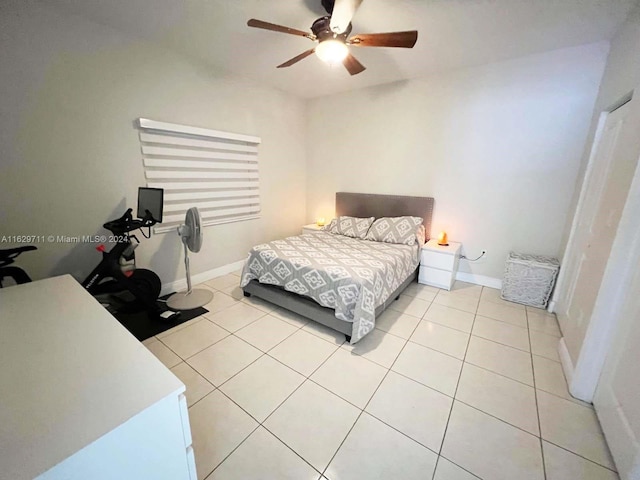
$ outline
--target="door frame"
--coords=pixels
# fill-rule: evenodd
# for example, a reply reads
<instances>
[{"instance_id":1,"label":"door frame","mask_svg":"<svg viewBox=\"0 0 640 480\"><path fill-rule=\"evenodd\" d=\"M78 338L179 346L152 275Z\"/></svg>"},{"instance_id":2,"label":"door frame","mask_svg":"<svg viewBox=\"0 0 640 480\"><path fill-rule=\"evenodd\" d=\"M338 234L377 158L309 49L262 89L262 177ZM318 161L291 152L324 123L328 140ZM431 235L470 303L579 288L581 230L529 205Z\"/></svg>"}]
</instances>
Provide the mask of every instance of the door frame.
<instances>
[{"instance_id":1,"label":"door frame","mask_svg":"<svg viewBox=\"0 0 640 480\"><path fill-rule=\"evenodd\" d=\"M625 296L628 290L627 286L640 262L640 198L640 158L639 158L613 243L611 251L577 362L573 365L563 337L560 341L558 349L570 392L574 397L587 402L592 402L600 376L625 304ZM594 167L593 163L598 144L608 114L629 101L640 102L640 98L633 99L633 92L617 103L616 107L600 115L585 177L564 258L573 254L573 242L578 222L577 218L584 203ZM557 295L566 295L570 293L567 288L574 280L567 275L575 276L576 272L565 272L559 281L550 310L554 310L557 303ZM640 108L637 103L634 108Z\"/></svg>"}]
</instances>

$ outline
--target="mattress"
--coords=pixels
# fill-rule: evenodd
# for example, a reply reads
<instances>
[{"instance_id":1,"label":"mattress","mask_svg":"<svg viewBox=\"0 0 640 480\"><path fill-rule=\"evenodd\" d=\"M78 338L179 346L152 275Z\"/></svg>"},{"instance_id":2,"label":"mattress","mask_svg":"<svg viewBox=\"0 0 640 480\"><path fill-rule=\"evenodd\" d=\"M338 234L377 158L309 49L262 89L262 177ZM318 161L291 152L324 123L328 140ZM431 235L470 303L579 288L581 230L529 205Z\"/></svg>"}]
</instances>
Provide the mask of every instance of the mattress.
<instances>
[{"instance_id":1,"label":"mattress","mask_svg":"<svg viewBox=\"0 0 640 480\"><path fill-rule=\"evenodd\" d=\"M316 232L278 240L255 246L250 252L242 274L241 288L253 280L266 284L279 286L290 292L310 298L322 306L334 309L336 318L352 323L352 343L357 341L375 328L375 309L387 300L392 293L414 272L419 263L419 248L417 244L412 246L386 243L357 239L325 232Z\"/></svg>"}]
</instances>

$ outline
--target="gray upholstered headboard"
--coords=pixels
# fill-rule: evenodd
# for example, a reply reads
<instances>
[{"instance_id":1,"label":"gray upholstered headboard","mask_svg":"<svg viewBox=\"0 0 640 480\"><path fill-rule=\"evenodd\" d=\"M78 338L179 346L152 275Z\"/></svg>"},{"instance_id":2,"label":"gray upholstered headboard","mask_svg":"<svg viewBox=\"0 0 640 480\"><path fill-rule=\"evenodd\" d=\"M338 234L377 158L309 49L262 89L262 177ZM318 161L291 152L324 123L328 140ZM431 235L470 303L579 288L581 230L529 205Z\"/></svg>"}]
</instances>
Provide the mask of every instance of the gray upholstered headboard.
<instances>
[{"instance_id":1,"label":"gray upholstered headboard","mask_svg":"<svg viewBox=\"0 0 640 480\"><path fill-rule=\"evenodd\" d=\"M434 200L432 197L422 197L389 195L337 192L335 205L336 209L336 216L344 215L358 217L393 217L409 215L423 218L423 223L425 227L427 240L431 238L431 225Z\"/></svg>"}]
</instances>

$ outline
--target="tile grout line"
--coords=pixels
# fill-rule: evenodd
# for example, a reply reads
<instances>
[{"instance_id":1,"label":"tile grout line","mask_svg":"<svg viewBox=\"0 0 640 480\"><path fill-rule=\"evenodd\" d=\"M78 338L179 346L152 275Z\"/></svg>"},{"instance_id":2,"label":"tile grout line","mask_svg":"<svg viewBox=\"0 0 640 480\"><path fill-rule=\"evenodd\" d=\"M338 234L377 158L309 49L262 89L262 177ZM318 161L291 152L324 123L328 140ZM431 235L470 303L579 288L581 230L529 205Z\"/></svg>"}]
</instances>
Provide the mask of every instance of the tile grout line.
<instances>
[{"instance_id":1,"label":"tile grout line","mask_svg":"<svg viewBox=\"0 0 640 480\"><path fill-rule=\"evenodd\" d=\"M431 386L427 385L408 376L404 374L391 369L390 370L394 372L393 373L402 377L430 390L445 396L452 400L455 398L451 396L451 395L441 391Z\"/></svg>"},{"instance_id":2,"label":"tile grout line","mask_svg":"<svg viewBox=\"0 0 640 480\"><path fill-rule=\"evenodd\" d=\"M501 418L494 415L466 402L451 396L451 395L436 389L433 387L420 382L399 372L392 370L394 374L398 375L412 382L449 398L494 418L508 425L518 429L525 433L535 436L536 438L540 438L540 436L526 430L521 427L508 422ZM532 386L524 383L501 374L469 362L464 362L464 364L468 364L480 369L498 376L507 380L512 381L533 390L537 390ZM568 400L552 393L539 389L537 389L562 400Z\"/></svg>"},{"instance_id":3,"label":"tile grout line","mask_svg":"<svg viewBox=\"0 0 640 480\"><path fill-rule=\"evenodd\" d=\"M319 471L310 464L302 457L284 442L265 427L263 425L264 422L296 391L309 379L308 377L300 383L296 389L279 404L263 422L259 421L248 412L241 406L221 390L220 386L221 387L237 375L255 363L261 358L265 356L269 356L269 358L274 358L266 354L268 352L263 352L259 349L245 340L235 335L235 332L229 332L228 330L212 321L212 320L208 318L203 315L204 319L205 319L222 329L230 333L228 335L197 353L199 353L207 348L216 344L220 341L229 337L229 336L233 336L254 348L260 351L262 354L252 362L246 366L224 382L217 387L212 383L203 375L199 372L191 365L187 361L187 359L184 359L170 348L169 346L165 345L168 349L178 356L182 361L181 363L184 363L194 370L197 374L203 377L208 383L214 387L214 390L213 390L187 408L189 409L197 404L205 398L217 390L226 398L239 408L258 424L230 453L221 460L211 472L209 472L205 478L205 480L210 477L217 468L221 465L257 430L262 426L266 430L280 441L284 445L288 448L295 454L308 464L317 472ZM296 333L303 328L307 324L300 326L289 335L279 342L272 348L274 348L278 345L283 342L288 338ZM262 318L271 312L267 312L260 317L249 324L245 325L244 328L252 324L256 321ZM300 373L288 366L283 364L284 363L280 362L279 363L297 373L300 374ZM221 312L235 305L231 305L219 311ZM341 347L339 346L325 361L330 357ZM252 306L252 308L265 312L262 310ZM161 339L158 338L157 340L164 344ZM194 356L198 354L196 353L188 358L192 358ZM236 302L236 306L239 302L240 303L242 300ZM291 325L290 323L285 321L287 324ZM323 362L318 368L325 363ZM279 319L283 322L285 320ZM183 329L177 330L179 331ZM242 329L236 330L238 331Z\"/></svg>"},{"instance_id":4,"label":"tile grout line","mask_svg":"<svg viewBox=\"0 0 640 480\"><path fill-rule=\"evenodd\" d=\"M233 336L244 343L257 350L262 354L260 356L237 372L222 383L217 387L219 389L238 375L247 369L254 364L259 360L265 356L268 356L273 359L273 357L269 356L268 353L261 350L244 339L239 337L232 333L230 336ZM297 332L299 329L293 332L280 342L276 346L278 345ZM279 362L284 366L294 372L300 374L296 370L290 367ZM247 414L251 415L248 411Z\"/></svg>"},{"instance_id":5,"label":"tile grout line","mask_svg":"<svg viewBox=\"0 0 640 480\"><path fill-rule=\"evenodd\" d=\"M471 336L495 343L524 353L531 354L531 352L529 351L523 350L520 348L509 345L505 343L499 342L493 339L488 338L480 336L476 334L471 333L470 336Z\"/></svg>"},{"instance_id":6,"label":"tile grout line","mask_svg":"<svg viewBox=\"0 0 640 480\"><path fill-rule=\"evenodd\" d=\"M447 305L439 303L434 299L435 300L431 303L439 306L448 308L453 309L457 311L473 314L475 317L475 313L468 310L465 310L451 306L452 305ZM478 302L479 304L479 299ZM477 310L477 305L476 308Z\"/></svg>"},{"instance_id":7,"label":"tile grout line","mask_svg":"<svg viewBox=\"0 0 640 480\"><path fill-rule=\"evenodd\" d=\"M456 398L431 386L430 386L412 378L400 372L398 372L389 368L393 373L404 378L405 379L439 394L443 395L452 400L454 400L471 408L498 420L501 422L520 430L523 432L533 436L539 438L539 436L507 421L466 402ZM463 366L467 364L474 366L474 367L491 373L507 380L512 381L521 385L529 388L534 390L534 387L519 381L492 371L480 366L478 366L469 362L463 362ZM353 404L348 400L341 397L341 398L358 408L360 408ZM375 417L376 416L368 411L367 413ZM325 389L327 388L319 384L317 384ZM379 421L385 422L377 417L376 417ZM421 443L420 442L414 439L417 443ZM396 428L390 425L389 425L391 428ZM555 395L558 398L563 399L562 397L558 397ZM461 362L463 360L457 359ZM332 392L335 395L339 395ZM310 379L312 382L314 381Z\"/></svg>"},{"instance_id":8,"label":"tile grout line","mask_svg":"<svg viewBox=\"0 0 640 480\"><path fill-rule=\"evenodd\" d=\"M219 387L217 387L210 382L204 376L205 381L214 387L214 390L208 394L203 397L203 398L207 397L210 393L212 393L217 389L218 391L219 389L221 394L227 398L233 403L239 407L242 411L246 413L253 419L258 423L258 426L249 433L246 438L236 446L212 471L207 475L207 479L220 465L222 465L231 454L245 442L258 428L264 424L271 415L272 414L294 393L304 384L306 380L311 380L314 384L318 385L310 379L310 376L314 374L316 370L317 370L330 358L342 347L344 343L342 345L338 345L337 347L331 355L326 359L304 380L300 384L292 393L279 404L267 418L266 417L264 421L265 422L260 422L248 412L245 410L238 404L232 399L225 394ZM262 355L259 356L259 357L244 368L228 379L219 386L221 387L237 375L266 355L270 357L270 358L274 358L269 355L268 355L268 351L266 352L262 352L261 350ZM204 319L205 319L211 322L229 333L230 334L223 338L227 338L232 335L251 346L251 347L256 348L256 347L252 345L248 342L235 334L235 332L229 332L228 330L221 326L217 324L207 317L203 315ZM304 327L304 325L301 325L293 331L287 336L271 348L270 347L269 351L276 347L278 345L283 342L288 338L296 333ZM195 371L196 371L196 373L200 375L200 372L197 372L193 366L186 362L187 359L183 358L166 345L165 345L168 349L177 355L182 361L181 363L184 363ZM249 324L241 328L245 328L254 323L268 314L270 313L268 312L264 312L266 313ZM387 371L387 372L378 386L378 389L383 380L385 379L388 374L389 370L390 372L390 367ZM291 450L293 451L290 447L276 436L276 438L280 441ZM295 370L290 367L279 362L280 363L287 368L288 368L293 371L295 371ZM397 358L402 351L406 345L407 341L405 341L405 345L403 345L403 349L400 352L396 357ZM211 346L216 344L218 342L213 342L215 343L207 347L205 347L205 349L210 347ZM193 406L203 399L200 399L191 406ZM361 410L361 412L358 417L359 419L362 414L363 410ZM301 459L307 463L305 459L298 455ZM273 435L275 436L274 434L264 427L263 427ZM155 338L159 341L164 344L159 338ZM314 470L319 471L313 467L313 466L309 464ZM197 353L188 357L189 358L197 354ZM335 395L337 395L336 394L327 390L329 392ZM343 397L337 396L341 399ZM220 311L226 310L226 308L224 309ZM279 360L275 359L273 359L277 361ZM293 452L297 455L295 451ZM228 306L230 307L226 307L229 308L232 306ZM319 386L323 388L325 387ZM222 339L218 340L221 341ZM295 373L300 373L296 371L297 372ZM242 329L237 330L238 331ZM195 322L198 323L200 322ZM329 343L331 342L326 342ZM394 362L395 364L395 359ZM375 391L374 394L375 396ZM367 404L369 403L368 401ZM357 423L357 418L356 421ZM355 421L354 424L355 426Z\"/></svg>"},{"instance_id":9,"label":"tile grout line","mask_svg":"<svg viewBox=\"0 0 640 480\"><path fill-rule=\"evenodd\" d=\"M249 437L259 429L261 425L259 423L241 442L215 466L213 470L211 470L203 480L207 480L215 471L217 469L246 441ZM224 396L235 404L232 400L221 392Z\"/></svg>"},{"instance_id":10,"label":"tile grout line","mask_svg":"<svg viewBox=\"0 0 640 480\"><path fill-rule=\"evenodd\" d=\"M476 316L480 316L480 317L498 322L502 324L509 325L513 327L517 327L523 329L528 330L528 327L517 324L500 319L495 318L485 314L486 315L479 314L475 314ZM526 312L524 312L525 314L526 316Z\"/></svg>"},{"instance_id":11,"label":"tile grout line","mask_svg":"<svg viewBox=\"0 0 640 480\"><path fill-rule=\"evenodd\" d=\"M182 361L188 365L201 376L217 389L221 387L240 373L255 363L261 358L267 354L267 352L264 352L240 337L236 336L233 332L229 335L220 341L232 336L245 343L251 347L261 352L261 355L249 364L244 367L226 380L218 386L215 385L210 381L200 372L196 368L190 364L185 360ZM273 347L274 348L281 343L296 333L303 327L299 327L284 339ZM301 374L298 372L294 369L286 365L281 362L278 362L296 373ZM241 409L254 418L251 414L238 405ZM192 406L200 401L205 397L203 397L196 402ZM271 359L278 360L270 356L269 356ZM218 343L217 342L210 346L212 346ZM222 390L219 391L224 394ZM230 397L229 399L233 401Z\"/></svg>"},{"instance_id":12,"label":"tile grout line","mask_svg":"<svg viewBox=\"0 0 640 480\"><path fill-rule=\"evenodd\" d=\"M164 346L181 359L181 363L187 364L191 368L195 370L198 375L203 376L202 374L195 369L192 365L188 363L188 360L205 350L214 345L218 343L232 335L246 343L250 346L257 349L263 353L268 354L268 352L264 352L249 342L234 334L239 331L249 326L268 315L271 313L265 313L265 314L248 324L239 329L234 332L232 332L214 322L205 316L204 314L202 315L204 318L182 329L178 330L178 332L190 327L191 326L201 322L203 320L207 320L216 326L224 330L230 334L199 351L188 357L184 358L182 357L169 346L163 342L161 338L153 337L158 341L164 345ZM424 316L422 318L414 317L420 320L412 332L408 339L401 337L389 332L383 330L379 330L387 334L389 334L395 337L422 347L447 356L453 358L457 360L465 362L475 366L476 367L500 376L507 379L517 382L521 384L533 388L537 388L513 378L504 375L500 373L475 364L471 362L467 362L459 358L444 352L432 348L410 340L410 338L420 324L420 321L424 321ZM516 350L526 353L532 354L532 352L527 352L523 350L489 339L483 337L479 337L469 332L465 332L461 330L453 329L462 333L465 333L471 336L474 336L478 338L507 347ZM437 392L445 395L451 398L455 398L447 394L436 389L411 378L399 372L393 371L395 373L413 381L421 385L431 389ZM298 331L303 329L309 322L304 325L298 326L296 330L272 347L269 351L270 351L281 343L282 343L291 336L298 332ZM387 367L372 360L367 358L363 355L356 353L352 353L362 357L377 365L381 366L381 367L390 369L393 367ZM321 340L322 340L330 344L336 345L310 331L304 330L306 332ZM268 356L272 358L280 363L284 366L293 370L302 375L305 375L280 361L276 358L270 355ZM571 401L572 400L560 396L552 392L549 392L543 389L538 389L544 392L562 399ZM294 326L294 325L278 317L275 317L289 325ZM591 407L574 402L571 402L586 408L591 408ZM243 369L235 374L227 380L223 383L225 383L243 370ZM338 348L342 348L346 342L341 343L343 344L338 345ZM207 382L211 384L215 388L219 388L213 384L207 380ZM226 308L215 313L219 313L231 307ZM449 328L453 328L446 325L437 324ZM167 368L175 368L178 364ZM472 328L475 321L475 317L472 323ZM249 365L245 368L256 362L255 361ZM400 351L404 350L404 346ZM252 307L258 310L260 310L255 307ZM470 311L465 313L471 313ZM546 356L541 358L547 358ZM553 361L555 360L549 359L547 359ZM424 315L426 316L426 311ZM507 323L506 321L502 323ZM206 381L206 377L204 377ZM263 312L265 311L261 310Z\"/></svg>"},{"instance_id":13,"label":"tile grout line","mask_svg":"<svg viewBox=\"0 0 640 480\"><path fill-rule=\"evenodd\" d=\"M521 427L508 422L503 419L485 411L473 405L467 403L458 399L454 399L455 401L484 414L493 418L503 423L519 430L523 432L536 438L541 438L541 437L529 431L528 431Z\"/></svg>"},{"instance_id":14,"label":"tile grout line","mask_svg":"<svg viewBox=\"0 0 640 480\"><path fill-rule=\"evenodd\" d=\"M418 346L446 356L450 358L454 359L458 361L462 361L462 359L453 355L435 349L431 347L427 346L424 345L411 340L407 340L407 343L411 343ZM471 337L471 335L468 336ZM469 341L468 339L467 342Z\"/></svg>"},{"instance_id":15,"label":"tile grout line","mask_svg":"<svg viewBox=\"0 0 640 480\"><path fill-rule=\"evenodd\" d=\"M258 428L262 427L317 472L323 474L319 471L273 432L267 428L264 424L307 380L311 378L306 377L295 370L272 357L265 351L262 355L220 385L220 387L229 381L244 370L264 356L268 356L284 366L301 375L305 378L282 402L278 404L276 408L261 422L254 417L241 406L237 403L218 387L219 392L226 397L245 413L251 417L259 425L246 437L208 474L205 480L231 456ZM310 375L311 375L325 363L340 347L339 345L335 351L324 360ZM293 335L304 327L303 325L286 337L283 341ZM254 348L257 348L239 337L236 337Z\"/></svg>"},{"instance_id":16,"label":"tile grout line","mask_svg":"<svg viewBox=\"0 0 640 480\"><path fill-rule=\"evenodd\" d=\"M453 408L453 403L456 401L466 405L471 408L492 417L501 422L511 426L518 429L527 434L531 435L535 437L536 435L523 429L520 427L511 424L506 421L475 407L448 395L434 388L417 381L398 372L393 372L415 383L430 389L436 392L446 396L452 399L452 410ZM430 448L424 445L388 424L374 415L369 412L365 412L371 416L384 423L393 429L433 452ZM530 388L534 388L530 385L528 385L500 374L479 366L473 365L483 370L488 371L495 374L500 376L508 380L514 381ZM480 478L471 472L462 467L451 460L449 459L446 460L457 466L471 475L477 478ZM417 345L419 345L423 347L451 357L460 360L460 359L439 351L414 342L411 342ZM460 332L468 334L469 338L468 342L470 342L470 337L472 336L471 332L465 332L451 327L447 325L438 324L447 327ZM520 328L527 328L525 327L520 327L509 322L506 322L491 318L492 317L483 317L488 318L496 321L500 321L502 323ZM434 471L434 477L437 470L437 463L442 455L439 454ZM472 329L475 322L475 318L477 314L474 314L470 312L464 312L474 315L474 320L472 323ZM436 303L436 305L443 306L447 308L456 309L454 307L446 306ZM508 345L500 344L505 346L517 350L521 350L514 347ZM479 307L481 297L479 297L478 302L478 309ZM443 443L444 441L444 436L446 436L446 428L443 437ZM488 339L484 339L496 343L500 343ZM525 353L531 354L531 352L522 351ZM464 363L468 362L463 361L462 369L464 367ZM424 320L424 314L423 316L420 321ZM465 360L466 358L466 350L465 352ZM464 310L460 310L457 309L455 310L462 311ZM437 321L432 323L438 323ZM408 344L410 340L407 340ZM461 377L461 373L459 379L459 381ZM456 394L457 392L457 386L456 388ZM484 315L479 315L482 317ZM447 425L448 427L448 420ZM467 349L468 345L467 343Z\"/></svg>"},{"instance_id":17,"label":"tile grout line","mask_svg":"<svg viewBox=\"0 0 640 480\"><path fill-rule=\"evenodd\" d=\"M483 479L474 473L461 466L443 455L439 455L439 457L446 459L446 460L459 468L470 475L480 480L484 480ZM434 477L433 477L435 480L435 473L434 471Z\"/></svg>"},{"instance_id":18,"label":"tile grout line","mask_svg":"<svg viewBox=\"0 0 640 480\"><path fill-rule=\"evenodd\" d=\"M302 383L278 405L265 419L261 424L261 426L276 438L299 457L308 464L322 476L323 476L323 472L319 470L312 465L272 431L268 427L264 425L268 420L288 399L308 381L309 381L317 385L310 377L328 361L340 348L339 345L334 351L309 374ZM343 400L340 396L330 391L324 387L320 386L322 388L326 390L333 395Z\"/></svg>"},{"instance_id":19,"label":"tile grout line","mask_svg":"<svg viewBox=\"0 0 640 480\"><path fill-rule=\"evenodd\" d=\"M204 350L204 349L186 358L184 358L179 355L168 346L162 340L190 327L199 323L205 319L217 327L224 330L230 334L234 333L223 327L212 320L206 315L209 314L215 315L235 306L242 302L242 300L237 300L233 297L225 293L207 285L208 289L209 288L215 291L212 293L220 293L230 297L234 300L236 300L234 304L223 308L222 309L212 313L210 310L205 313L200 315L201 319L189 325L183 325L197 319L198 317L186 321L158 334L153 336L154 338L162 343L180 358L184 361L189 358ZM166 333L177 327L182 327L174 332ZM265 314L253 321L254 322L268 314L267 312ZM168 333L161 338L157 336L157 335ZM254 307L252 307L262 312L265 311ZM241 328L243 328L251 324L247 324ZM208 346L212 346L216 342Z\"/></svg>"},{"instance_id":20,"label":"tile grout line","mask_svg":"<svg viewBox=\"0 0 640 480\"><path fill-rule=\"evenodd\" d=\"M189 408L199 402L200 400L214 391L218 388L205 377L202 375L189 364L185 361L183 360L182 362L175 366L169 369L183 383L179 378L177 374L175 374L172 370L182 364L186 365L188 367L192 370L200 377L206 382L213 387L213 390L202 397L196 401L191 405L188 405L188 409ZM186 383L185 385L185 392L184 394L186 398Z\"/></svg>"},{"instance_id":21,"label":"tile grout line","mask_svg":"<svg viewBox=\"0 0 640 480\"><path fill-rule=\"evenodd\" d=\"M396 356L393 363L392 363L391 367L387 367L379 364L361 355L357 355L367 360L386 369L387 371L376 389L363 409L352 403L348 400L335 393L323 386L317 383L313 380L310 377L327 361L341 348L344 346L344 341L342 345L338 345L332 354L324 361L307 377L305 379L292 393L283 400L263 422L259 421L243 408L232 399L225 394L221 389L220 392L222 394L241 409L241 410L249 415L253 419L258 423L258 427L251 432L240 444L222 460L208 476L210 476L223 462L238 448L261 426L271 434L275 437L288 448L292 451L300 458L308 464L315 470L318 471L318 470L290 447L276 435L263 425L267 420L280 406L304 384L307 379L324 390L331 394L336 396L351 405L355 408L360 410L360 414L359 414L351 428L343 440L326 467L323 472L319 472L322 476L326 470L335 457L342 446L346 439L349 435L357 422L364 412L396 431L412 441L418 444L439 456L438 452L435 452L425 445L419 442L392 426L387 424L387 423L368 412L366 412L366 408L388 375L396 361L406 346L409 341L408 339L404 339L405 343L400 351ZM268 354L268 352L262 352L262 355L255 360L255 361L248 365L244 368L231 377L218 387L217 388L218 389L237 375L266 355L275 360L287 368L294 371L299 374L296 370L281 362ZM443 394L452 399L452 408L449 415L451 414L455 400L455 397L451 397L431 387L422 384L410 378L398 373L394 371L394 373L398 374L420 385L422 385L438 393ZM272 349L276 346L283 342L288 338L293 335L300 330L307 324L300 326L294 331L284 339L274 346ZM232 335L241 340L254 348L257 348L245 340L235 335L235 331L229 334ZM419 322L414 328L410 336L411 337L419 325L421 323ZM330 344L332 343L323 338L316 336L316 337ZM438 459L436 459L436 463L434 467L434 475L437 468ZM499 420L510 425L509 423L502 420L489 414L487 414ZM527 432L516 426L512 424L512 426L530 434L530 432ZM482 411L470 405L468 406L470 407L482 412ZM458 360L460 360L459 358L453 357L451 355L447 355ZM445 352L440 352L436 350L433 350L439 353L443 353ZM461 373L458 380L458 384L461 377ZM214 384L214 390L217 389ZM467 346L467 350L469 341L468 339ZM474 324L475 322L475 314L474 316ZM466 356L466 348L465 350L465 358ZM421 317L420 321L424 320ZM456 392L458 387L456 385ZM446 427L445 429L445 436L446 434ZM415 344L417 342L411 342ZM257 318L254 322L258 320ZM466 331L462 333L467 333ZM425 348L430 348L426 347L422 346ZM462 374L462 372L462 365L461 370ZM263 316L259 318L263 318ZM311 332L307 332L311 334ZM249 326L250 324L246 325ZM444 435L443 440L444 442ZM463 363L464 366L464 360ZM456 462L450 462L455 463ZM244 328L247 326L243 327ZM389 332L384 332L387 333ZM402 337L397 337L400 338ZM478 367L481 368L483 367ZM504 377L507 378L509 377ZM212 393L214 392L209 392ZM204 398L207 396L203 397ZM197 403L200 401L196 402ZM463 403L465 402L460 402ZM447 424L448 424L448 419Z\"/></svg>"},{"instance_id":22,"label":"tile grout line","mask_svg":"<svg viewBox=\"0 0 640 480\"><path fill-rule=\"evenodd\" d=\"M440 455L432 450L428 447L410 437L394 427L379 419L374 415L368 412L365 412L368 405L371 401L386 378L399 357L402 353L410 340L379 329L382 332L404 340L405 342L402 348L396 356L393 362L390 367L387 367L356 353L350 352L361 357L387 370L384 376L371 396L363 409L353 404L339 395L335 393L311 379L311 376L319 369L339 350L344 346L344 342L341 344L336 346L335 350L315 369L307 376L304 375L273 357L267 353L270 351L278 345L279 345L290 337L295 334L304 328L303 327L309 323L297 327L294 331L279 342L268 350L269 351L263 352L261 351L262 355L259 356L259 357L244 368L228 379L222 384L219 386L221 387L237 375L266 355L275 360L282 365L291 370L303 376L304 379L296 389L289 394L265 419L263 422L260 422L247 412L239 405L229 397L221 390L220 391L223 395L240 408L244 412L246 413L253 419L258 423L258 426L250 432L248 436L229 453L207 476L208 479L216 469L220 467L226 460L236 450L261 426L282 443L290 450L300 458L314 470L322 475L324 474L331 463L346 440L358 421L361 417L363 413L366 413L404 436L414 442L434 453L439 457ZM263 425L282 405L284 403L308 380L327 391L329 393L336 396L346 402L358 409L360 413L354 422L349 431L332 457L329 462L326 468L321 472L308 462L301 456L290 447L276 435ZM449 418L447 421L447 428L455 400L455 392L453 398L433 388L416 381L399 373L394 371L395 373L416 383L417 384L424 386L438 393L443 394L452 399L452 407L449 414ZM235 332L228 332L231 333L224 338L227 338L232 335L256 349L256 347L247 341L235 335ZM410 338L420 324L420 322L424 320L424 313L422 317L413 317L418 319L419 321L412 331L408 338ZM322 337L316 335L312 332L307 331L307 333L311 334L320 339L332 345L336 345ZM245 328L254 323L265 316L272 312L265 312L265 314L242 328ZM471 336L470 332L462 332L469 334L469 338L467 342L467 346L465 350L465 359L466 357L466 352L467 352ZM178 357L182 359L182 363L183 362L193 369L200 375L200 373L194 368L178 355ZM464 367L464 359L463 364L461 368L461 372L458 379L458 383L456 387L456 393L458 388L462 372L462 368ZM452 356L445 353L434 350L435 351L442 354L447 355L460 361L460 359ZM214 391L219 388L212 384L204 376L203 378L214 387ZM437 468L437 463L438 459L436 459L436 463L434 467L434 476ZM474 316L474 320L472 324L472 329L475 322L476 313ZM446 427L445 429L445 433L443 436L443 441L441 447L444 442L444 436L446 436ZM284 320L279 319L290 325L295 326ZM219 325L215 324L215 322L211 322L213 323L221 328L225 329ZM429 308L434 302L432 301L429 304ZM416 344L426 348L430 348L419 344ZM448 306L440 305L449 308L454 308ZM213 391L203 397L204 398L213 392ZM446 325L443 325L444 327L451 328ZM192 405L192 406L199 402L201 399ZM516 348L506 345L505 346L512 348ZM211 321L210 319L205 317L207 320ZM510 322L502 322L508 324ZM491 341L493 340L486 339L485 340ZM517 382L517 380L509 379L512 380ZM415 344L417 342L411 342ZM498 341L493 343L499 343ZM418 298L417 296L413 298ZM457 330L456 328L452 330ZM495 371L491 373L496 373ZM509 378L508 376L504 378ZM471 406L470 406L472 408L476 408ZM525 433L530 433L529 431ZM215 342L213 345L218 342ZM501 376L503 375L497 374ZM526 385L530 387L530 385ZM532 352L526 352L531 353ZM455 463L456 462L450 462Z\"/></svg>"},{"instance_id":23,"label":"tile grout line","mask_svg":"<svg viewBox=\"0 0 640 480\"><path fill-rule=\"evenodd\" d=\"M538 399L538 394L536 386L536 380L535 369L533 359L533 352L531 352L530 357L534 387L534 396L536 407L536 411L538 423L539 433L539 440L541 456L542 464L543 475L545 480L547 479L546 465L544 452L543 439L543 434L541 424L540 415L540 411ZM532 350L530 329L527 328L528 337L529 339L530 349ZM525 307L525 314L527 321L527 327L529 326L528 313Z\"/></svg>"},{"instance_id":24,"label":"tile grout line","mask_svg":"<svg viewBox=\"0 0 640 480\"><path fill-rule=\"evenodd\" d=\"M466 357L470 343L472 334L470 334L468 339L458 377L455 388L452 402L442 438L434 471L432 475L432 480L435 480L435 476L437 469L439 459L442 452L448 429L453 410L454 409L456 400L455 400L464 368ZM476 310L471 327L472 332L475 324L477 313L479 307L480 299L485 288L484 285L481 289L481 294L476 305Z\"/></svg>"},{"instance_id":25,"label":"tile grout line","mask_svg":"<svg viewBox=\"0 0 640 480\"><path fill-rule=\"evenodd\" d=\"M176 352L168 345L161 339L157 339L165 346L174 353L184 362L188 360L214 345L234 334L234 333L205 317L203 320L206 320L215 326L223 330L229 334L220 339L190 355L186 357L183 357ZM170 334L162 338L166 338L189 328L192 326L199 324L202 320L201 320ZM250 325L266 315L264 315L246 325L246 327ZM204 317L204 313L202 316Z\"/></svg>"},{"instance_id":26,"label":"tile grout line","mask_svg":"<svg viewBox=\"0 0 640 480\"><path fill-rule=\"evenodd\" d=\"M458 328L452 327L451 326L437 321L432 319L428 319L423 316L420 320L423 321L431 323L454 330L457 332L464 333L471 336L471 332L469 331L462 330ZM474 315L469 312L465 312L465 313L469 313L470 315ZM425 315L428 313L426 311Z\"/></svg>"},{"instance_id":27,"label":"tile grout line","mask_svg":"<svg viewBox=\"0 0 640 480\"><path fill-rule=\"evenodd\" d=\"M572 451L568 449L549 440L544 439L544 441L558 448L563 450L568 453L576 456L594 465L598 466L607 470L613 473L619 474L620 473L610 467L603 465L580 454Z\"/></svg>"},{"instance_id":28,"label":"tile grout line","mask_svg":"<svg viewBox=\"0 0 640 480\"><path fill-rule=\"evenodd\" d=\"M365 405L361 410L358 416L338 447L329 461L327 465L321 473L323 477L327 470L342 447L344 443L351 433L359 420L365 412L366 409L373 398L376 394L380 387L387 377L393 366L404 350L409 341L407 340L388 369ZM414 328L409 338L413 335L419 324L419 322ZM434 466L434 475L437 464L437 456L436 458L436 463ZM430 307L432 302L428 303ZM433 450L427 449L431 452ZM411 440L415 442L412 438Z\"/></svg>"},{"instance_id":29,"label":"tile grout line","mask_svg":"<svg viewBox=\"0 0 640 480\"><path fill-rule=\"evenodd\" d=\"M533 385L528 384L524 382L505 375L499 372L497 372L486 367L477 364L470 361L463 362L474 366L481 369L492 373L499 376L513 381L531 388L534 388Z\"/></svg>"}]
</instances>

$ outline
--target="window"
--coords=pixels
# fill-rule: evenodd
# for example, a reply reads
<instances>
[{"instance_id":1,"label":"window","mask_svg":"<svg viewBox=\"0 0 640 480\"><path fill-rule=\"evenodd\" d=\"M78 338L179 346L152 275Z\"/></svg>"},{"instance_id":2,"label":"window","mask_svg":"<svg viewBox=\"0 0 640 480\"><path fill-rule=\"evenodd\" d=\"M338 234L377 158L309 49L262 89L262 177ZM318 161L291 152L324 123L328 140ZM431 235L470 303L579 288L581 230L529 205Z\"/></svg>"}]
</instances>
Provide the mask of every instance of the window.
<instances>
[{"instance_id":1,"label":"window","mask_svg":"<svg viewBox=\"0 0 640 480\"><path fill-rule=\"evenodd\" d=\"M156 232L165 232L173 229L183 222L186 210L194 206L198 207L204 226L259 218L260 211L258 149L261 139L257 137L163 122L140 118L138 124L145 174L148 187L164 189L164 222L154 228Z\"/></svg>"}]
</instances>

